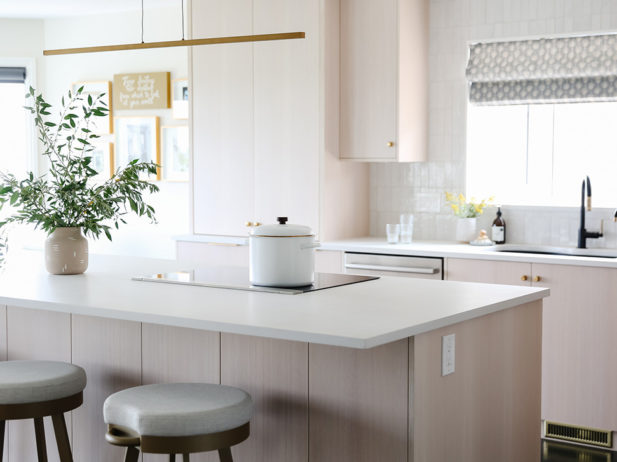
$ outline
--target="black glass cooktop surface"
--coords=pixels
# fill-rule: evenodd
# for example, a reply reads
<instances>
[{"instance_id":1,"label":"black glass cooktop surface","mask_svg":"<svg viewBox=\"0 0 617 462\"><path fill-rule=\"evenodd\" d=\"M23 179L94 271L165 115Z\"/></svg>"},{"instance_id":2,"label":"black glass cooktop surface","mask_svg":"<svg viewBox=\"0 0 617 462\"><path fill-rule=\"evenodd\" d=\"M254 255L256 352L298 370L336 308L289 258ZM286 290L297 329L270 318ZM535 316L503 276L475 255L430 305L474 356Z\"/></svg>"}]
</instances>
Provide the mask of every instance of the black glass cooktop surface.
<instances>
[{"instance_id":1,"label":"black glass cooktop surface","mask_svg":"<svg viewBox=\"0 0 617 462\"><path fill-rule=\"evenodd\" d=\"M299 294L378 279L378 277L328 273L315 273L315 281L312 285L299 287L276 287L254 286L249 282L249 268L223 267L215 267L165 273L161 273L131 278L137 281L143 281L220 288L287 294Z\"/></svg>"}]
</instances>

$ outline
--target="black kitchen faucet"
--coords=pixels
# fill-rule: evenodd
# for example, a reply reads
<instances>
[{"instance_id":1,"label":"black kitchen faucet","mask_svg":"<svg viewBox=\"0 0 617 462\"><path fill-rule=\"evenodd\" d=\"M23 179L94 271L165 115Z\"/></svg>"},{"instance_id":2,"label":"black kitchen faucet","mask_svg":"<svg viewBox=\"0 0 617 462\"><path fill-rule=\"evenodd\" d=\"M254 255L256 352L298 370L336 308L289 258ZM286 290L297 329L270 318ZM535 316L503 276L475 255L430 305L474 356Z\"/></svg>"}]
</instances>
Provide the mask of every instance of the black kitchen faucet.
<instances>
[{"instance_id":1,"label":"black kitchen faucet","mask_svg":"<svg viewBox=\"0 0 617 462\"><path fill-rule=\"evenodd\" d=\"M586 230L585 225L585 216L586 212L585 207L585 195L587 195L587 211L591 211L592 207L591 202L591 185L589 177L588 175L584 181L583 179L582 186L580 212L580 221L578 235L578 248L582 249L586 248L586 240L589 238L596 239L604 236L602 232L591 232ZM616 218L617 216L617 210L616 212Z\"/></svg>"}]
</instances>

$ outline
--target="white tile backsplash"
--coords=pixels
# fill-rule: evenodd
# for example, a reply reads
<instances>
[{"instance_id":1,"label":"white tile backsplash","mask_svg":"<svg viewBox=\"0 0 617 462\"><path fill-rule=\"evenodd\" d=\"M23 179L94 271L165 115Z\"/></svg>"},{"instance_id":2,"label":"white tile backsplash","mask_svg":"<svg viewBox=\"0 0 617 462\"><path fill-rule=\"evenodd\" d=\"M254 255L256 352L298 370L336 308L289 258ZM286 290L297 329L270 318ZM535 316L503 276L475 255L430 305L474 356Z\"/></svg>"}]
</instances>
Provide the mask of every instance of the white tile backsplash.
<instances>
[{"instance_id":1,"label":"white tile backsplash","mask_svg":"<svg viewBox=\"0 0 617 462\"><path fill-rule=\"evenodd\" d=\"M385 235L385 223L398 222L399 213L414 213L414 239L453 240L456 220L445 203L444 191L459 192L465 190L465 165L467 90L465 71L468 43L480 40L575 33L604 32L617 29L617 0L430 0L429 93L429 163L373 164L370 170L370 233L375 236ZM577 208L513 207L504 206L502 210L507 223L508 242L570 246L576 245L579 214ZM612 222L613 210L603 209L588 213L588 229L600 229L600 218L605 218L605 237L597 240L589 239L588 246L617 247L617 224ZM494 216L495 209L490 209L479 221L480 227L489 228Z\"/></svg>"}]
</instances>

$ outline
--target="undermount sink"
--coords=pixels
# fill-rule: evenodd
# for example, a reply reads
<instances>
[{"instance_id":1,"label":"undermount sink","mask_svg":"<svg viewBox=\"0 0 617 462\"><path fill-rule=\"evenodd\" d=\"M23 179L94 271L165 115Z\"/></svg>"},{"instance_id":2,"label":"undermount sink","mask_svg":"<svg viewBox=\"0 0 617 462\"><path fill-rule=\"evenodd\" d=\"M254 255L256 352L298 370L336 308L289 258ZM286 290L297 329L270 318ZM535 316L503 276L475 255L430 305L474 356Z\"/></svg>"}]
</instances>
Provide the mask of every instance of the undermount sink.
<instances>
[{"instance_id":1,"label":"undermount sink","mask_svg":"<svg viewBox=\"0 0 617 462\"><path fill-rule=\"evenodd\" d=\"M561 247L534 245L515 244L496 245L493 250L497 252L507 252L533 254L555 255L570 256L592 257L603 258L617 258L617 249L604 249L600 248L588 249L582 249L571 247Z\"/></svg>"}]
</instances>

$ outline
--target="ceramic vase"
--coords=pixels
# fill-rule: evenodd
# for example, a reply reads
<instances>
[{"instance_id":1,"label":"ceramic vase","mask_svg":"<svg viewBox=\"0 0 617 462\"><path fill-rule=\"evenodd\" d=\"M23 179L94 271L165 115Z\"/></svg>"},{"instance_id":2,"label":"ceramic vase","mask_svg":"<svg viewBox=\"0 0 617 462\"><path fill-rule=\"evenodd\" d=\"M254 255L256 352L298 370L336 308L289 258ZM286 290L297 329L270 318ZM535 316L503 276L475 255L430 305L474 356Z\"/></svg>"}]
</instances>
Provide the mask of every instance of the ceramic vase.
<instances>
[{"instance_id":1,"label":"ceramic vase","mask_svg":"<svg viewBox=\"0 0 617 462\"><path fill-rule=\"evenodd\" d=\"M456 226L456 241L468 243L476 238L477 218L458 218Z\"/></svg>"},{"instance_id":2,"label":"ceramic vase","mask_svg":"<svg viewBox=\"0 0 617 462\"><path fill-rule=\"evenodd\" d=\"M45 261L47 271L52 274L63 275L80 274L85 272L88 266L88 241L83 235L80 227L66 227L62 228L58 228L50 234L45 243Z\"/></svg>"}]
</instances>

